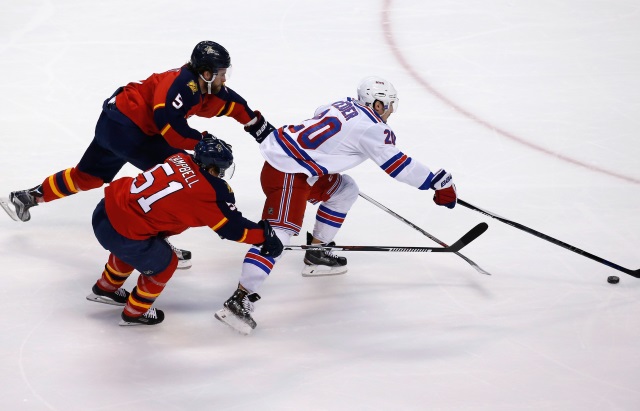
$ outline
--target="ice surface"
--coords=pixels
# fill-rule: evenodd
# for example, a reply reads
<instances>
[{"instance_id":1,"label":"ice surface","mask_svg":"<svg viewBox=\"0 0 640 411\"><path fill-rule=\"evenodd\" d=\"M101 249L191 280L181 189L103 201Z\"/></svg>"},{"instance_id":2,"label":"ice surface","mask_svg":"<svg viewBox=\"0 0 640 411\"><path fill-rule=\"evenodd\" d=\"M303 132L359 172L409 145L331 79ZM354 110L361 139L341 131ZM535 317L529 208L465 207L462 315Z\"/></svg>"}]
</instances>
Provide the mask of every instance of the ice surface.
<instances>
[{"instance_id":1,"label":"ice surface","mask_svg":"<svg viewBox=\"0 0 640 411\"><path fill-rule=\"evenodd\" d=\"M174 245L193 251L194 268L176 274L156 305L168 314L164 323L155 327L118 327L120 308L88 302L84 298L101 272L107 255L93 236L89 217L102 194L99 189L36 208L29 224L0 217L1 299L4 313L0 318L0 410L122 411L233 410L640 410L640 281L460 206L451 211L434 205L430 195L391 180L371 162L349 171L365 193L445 242L452 242L478 222L487 221L490 229L462 252L494 275L482 276L455 254L349 253L349 273L339 277L302 278L302 252L288 251L260 291L263 298L256 305L257 328L250 337L234 333L212 317L236 286L245 246L221 240L208 229L193 229L173 239ZM376 74L390 79L399 91L401 109L389 119L403 151L435 169L443 167L452 172L462 199L629 268L640 269L640 142L640 28L638 4L630 1L367 1L246 1L226 2L25 0L6 3L0 15L0 152L0 193L32 187L54 172L75 165L91 139L102 102L119 86L183 64L198 40L215 39L230 50L235 71L228 83L276 126L310 117L317 106L354 93L361 77ZM192 119L190 124L232 142L238 163L232 183L240 208L248 218L259 219L263 198L258 177L262 160L254 141L231 119ZM437 244L360 198L335 241L339 244L432 246ZM312 229L314 208L308 210L304 230ZM620 284L607 284L608 275L620 275ZM136 172L125 166L122 175Z\"/></svg>"}]
</instances>

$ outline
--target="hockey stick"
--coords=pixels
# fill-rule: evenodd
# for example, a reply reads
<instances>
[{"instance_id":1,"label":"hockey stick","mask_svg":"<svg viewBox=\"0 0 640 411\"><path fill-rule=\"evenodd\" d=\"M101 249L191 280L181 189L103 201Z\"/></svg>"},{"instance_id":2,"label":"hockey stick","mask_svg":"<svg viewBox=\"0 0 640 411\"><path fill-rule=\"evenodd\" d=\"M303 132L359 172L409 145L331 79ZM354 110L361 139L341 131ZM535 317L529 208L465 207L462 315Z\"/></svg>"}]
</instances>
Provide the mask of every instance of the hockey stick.
<instances>
[{"instance_id":1,"label":"hockey stick","mask_svg":"<svg viewBox=\"0 0 640 411\"><path fill-rule=\"evenodd\" d=\"M477 211L489 217L493 218L506 224L521 230L569 250L605 265L630 275L636 278L640 278L640 269L632 270L625 268L614 263L592 254L566 243L530 228L518 223L496 215L488 211L479 208L459 198L458 198L457 203L472 210Z\"/></svg>"},{"instance_id":2,"label":"hockey stick","mask_svg":"<svg viewBox=\"0 0 640 411\"><path fill-rule=\"evenodd\" d=\"M443 247L418 247L396 246L337 246L309 245L288 245L284 246L284 250L314 250L329 249L333 251L373 251L396 252L456 252L458 251L473 241L487 230L488 225L483 222L475 226L452 245Z\"/></svg>"},{"instance_id":3,"label":"hockey stick","mask_svg":"<svg viewBox=\"0 0 640 411\"><path fill-rule=\"evenodd\" d=\"M437 238L393 211L362 192L358 194L363 198L379 208L393 216L421 233L430 239L442 246L447 248L447 244L443 242ZM490 273L480 267L474 262L459 252L455 251L454 253L463 259L481 274L490 275Z\"/></svg>"}]
</instances>

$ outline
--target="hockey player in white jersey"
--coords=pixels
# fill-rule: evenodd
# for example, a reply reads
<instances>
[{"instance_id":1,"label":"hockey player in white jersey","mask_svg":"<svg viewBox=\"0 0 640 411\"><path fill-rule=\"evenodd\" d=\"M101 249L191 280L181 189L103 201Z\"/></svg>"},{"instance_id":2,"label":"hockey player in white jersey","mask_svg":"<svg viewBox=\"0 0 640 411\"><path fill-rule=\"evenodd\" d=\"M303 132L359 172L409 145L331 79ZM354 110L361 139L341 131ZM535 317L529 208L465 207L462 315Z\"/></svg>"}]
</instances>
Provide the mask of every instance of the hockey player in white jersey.
<instances>
[{"instance_id":1,"label":"hockey player in white jersey","mask_svg":"<svg viewBox=\"0 0 640 411\"><path fill-rule=\"evenodd\" d=\"M290 244L290 238L299 234L307 202L319 204L312 236L307 243L330 245L359 194L358 186L350 176L340 173L370 159L392 178L422 190L434 190L434 203L453 209L457 201L456 190L451 174L442 169L434 172L396 147L396 136L386 121L398 106L397 92L392 84L380 77L367 77L358 85L358 99L347 98L319 107L312 118L275 129L260 143L260 150L265 160L261 175L261 184L266 197L262 218L268 220L283 244ZM269 275L278 259L260 255L259 247L252 247L245 256L238 288L215 317L246 335L257 325L251 316L253 304L259 297L256 291ZM309 250L305 253L303 276L341 275L347 271L347 258L336 256L327 249Z\"/></svg>"}]
</instances>

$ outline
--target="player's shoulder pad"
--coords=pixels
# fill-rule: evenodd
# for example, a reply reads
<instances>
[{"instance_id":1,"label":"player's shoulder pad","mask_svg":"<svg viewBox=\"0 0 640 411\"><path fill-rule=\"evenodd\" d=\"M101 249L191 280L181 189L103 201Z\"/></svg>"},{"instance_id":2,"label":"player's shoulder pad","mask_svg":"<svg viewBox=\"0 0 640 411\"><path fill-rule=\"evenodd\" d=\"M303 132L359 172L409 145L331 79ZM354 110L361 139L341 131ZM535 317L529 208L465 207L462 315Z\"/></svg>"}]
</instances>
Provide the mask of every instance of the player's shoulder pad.
<instances>
[{"instance_id":1,"label":"player's shoulder pad","mask_svg":"<svg viewBox=\"0 0 640 411\"><path fill-rule=\"evenodd\" d=\"M222 201L230 203L235 203L235 196L233 191L230 185L223 179L210 175L206 170L202 169L200 170L215 191L218 201Z\"/></svg>"},{"instance_id":2,"label":"player's shoulder pad","mask_svg":"<svg viewBox=\"0 0 640 411\"><path fill-rule=\"evenodd\" d=\"M201 93L199 88L197 75L194 74L185 67L183 67L171 86L174 90L176 94L181 94L183 99L190 101L199 101Z\"/></svg>"}]
</instances>

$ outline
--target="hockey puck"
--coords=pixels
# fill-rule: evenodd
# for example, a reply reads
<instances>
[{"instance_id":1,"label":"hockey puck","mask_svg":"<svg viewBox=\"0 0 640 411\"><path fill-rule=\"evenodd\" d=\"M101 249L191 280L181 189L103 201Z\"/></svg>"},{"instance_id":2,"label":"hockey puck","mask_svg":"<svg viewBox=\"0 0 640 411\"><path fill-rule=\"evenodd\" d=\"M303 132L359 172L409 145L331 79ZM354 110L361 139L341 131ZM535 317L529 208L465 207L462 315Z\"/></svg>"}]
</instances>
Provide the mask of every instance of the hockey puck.
<instances>
[{"instance_id":1,"label":"hockey puck","mask_svg":"<svg viewBox=\"0 0 640 411\"><path fill-rule=\"evenodd\" d=\"M607 280L609 284L615 284L619 283L620 280L619 277L615 276L609 276Z\"/></svg>"}]
</instances>

